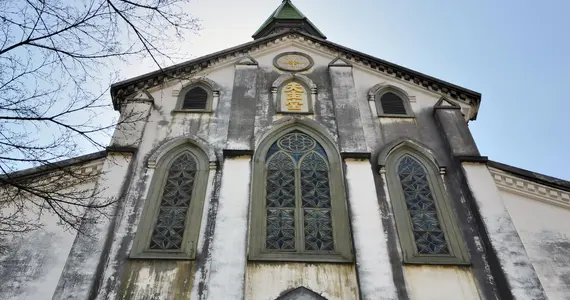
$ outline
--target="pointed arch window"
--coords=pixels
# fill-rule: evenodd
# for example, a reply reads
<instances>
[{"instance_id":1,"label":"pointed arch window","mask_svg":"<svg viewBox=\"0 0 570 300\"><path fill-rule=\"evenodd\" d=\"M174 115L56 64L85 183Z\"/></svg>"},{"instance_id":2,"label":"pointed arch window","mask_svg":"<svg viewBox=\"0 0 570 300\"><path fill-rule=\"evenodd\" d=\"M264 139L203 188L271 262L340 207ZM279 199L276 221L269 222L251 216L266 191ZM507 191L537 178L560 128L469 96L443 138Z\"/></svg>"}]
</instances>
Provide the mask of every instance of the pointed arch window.
<instances>
[{"instance_id":1,"label":"pointed arch window","mask_svg":"<svg viewBox=\"0 0 570 300\"><path fill-rule=\"evenodd\" d=\"M457 222L437 169L433 162L425 158L419 152L406 149L401 149L390 155L386 164L386 170L389 187L389 193L392 200L396 223L404 258L404 262L418 264L468 264L469 260Z\"/></svg>"},{"instance_id":2,"label":"pointed arch window","mask_svg":"<svg viewBox=\"0 0 570 300\"><path fill-rule=\"evenodd\" d=\"M201 220L209 167L209 163L205 155L201 150L192 148L187 145L181 145L170 151L157 164L147 199L139 225L132 252L130 257L137 258L170 259L193 259Z\"/></svg>"},{"instance_id":3,"label":"pointed arch window","mask_svg":"<svg viewBox=\"0 0 570 300\"><path fill-rule=\"evenodd\" d=\"M344 192L338 159L331 159L329 153L317 139L299 130L293 130L272 141L267 147L259 147L264 150L261 159L256 160L254 183L263 183L254 187L253 200L253 220L252 224L250 258L266 260L343 261L350 260L350 242Z\"/></svg>"}]
</instances>

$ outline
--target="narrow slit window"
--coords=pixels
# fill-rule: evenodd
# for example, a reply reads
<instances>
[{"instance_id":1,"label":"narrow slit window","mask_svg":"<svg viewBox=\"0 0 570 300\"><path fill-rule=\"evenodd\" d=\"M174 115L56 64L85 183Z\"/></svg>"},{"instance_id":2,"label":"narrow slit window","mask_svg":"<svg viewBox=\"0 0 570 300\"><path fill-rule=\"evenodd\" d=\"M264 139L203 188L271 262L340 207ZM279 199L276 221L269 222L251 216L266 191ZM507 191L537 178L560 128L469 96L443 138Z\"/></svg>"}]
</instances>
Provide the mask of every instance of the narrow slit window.
<instances>
[{"instance_id":1,"label":"narrow slit window","mask_svg":"<svg viewBox=\"0 0 570 300\"><path fill-rule=\"evenodd\" d=\"M380 100L382 108L383 113L386 114L405 115L407 114L405 105L403 99L399 96L391 92L387 92L382 96Z\"/></svg>"},{"instance_id":2,"label":"narrow slit window","mask_svg":"<svg viewBox=\"0 0 570 300\"><path fill-rule=\"evenodd\" d=\"M208 98L209 96L207 91L200 87L194 87L186 93L183 100L182 109L195 110L207 110Z\"/></svg>"}]
</instances>

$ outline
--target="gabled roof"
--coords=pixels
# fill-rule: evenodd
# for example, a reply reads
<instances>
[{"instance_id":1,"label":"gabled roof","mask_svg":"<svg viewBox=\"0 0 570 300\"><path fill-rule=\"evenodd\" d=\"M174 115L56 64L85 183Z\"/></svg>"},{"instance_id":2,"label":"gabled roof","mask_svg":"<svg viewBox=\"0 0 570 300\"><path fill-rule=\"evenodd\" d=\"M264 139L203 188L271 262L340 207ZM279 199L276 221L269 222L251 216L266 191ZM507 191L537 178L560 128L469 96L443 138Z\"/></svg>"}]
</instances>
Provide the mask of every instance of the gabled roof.
<instances>
[{"instance_id":1,"label":"gabled roof","mask_svg":"<svg viewBox=\"0 0 570 300\"><path fill-rule=\"evenodd\" d=\"M252 36L255 40L259 38L288 29L296 28L323 39L327 38L317 27L296 8L290 0L284 0L281 4Z\"/></svg>"},{"instance_id":2,"label":"gabled roof","mask_svg":"<svg viewBox=\"0 0 570 300\"><path fill-rule=\"evenodd\" d=\"M459 100L472 106L474 110L471 120L475 120L481 99L481 94L476 92L384 60L340 45L296 29L289 29L273 34L230 48L152 72L113 84L110 90L115 110L119 110L121 101L132 93L157 86L168 80L180 78L186 75L191 75L216 63L225 60L246 55L249 51L253 51L263 45L279 40L288 36L310 42L312 45L332 50L347 61L351 63L361 64L378 72L432 91L438 92L452 99Z\"/></svg>"}]
</instances>

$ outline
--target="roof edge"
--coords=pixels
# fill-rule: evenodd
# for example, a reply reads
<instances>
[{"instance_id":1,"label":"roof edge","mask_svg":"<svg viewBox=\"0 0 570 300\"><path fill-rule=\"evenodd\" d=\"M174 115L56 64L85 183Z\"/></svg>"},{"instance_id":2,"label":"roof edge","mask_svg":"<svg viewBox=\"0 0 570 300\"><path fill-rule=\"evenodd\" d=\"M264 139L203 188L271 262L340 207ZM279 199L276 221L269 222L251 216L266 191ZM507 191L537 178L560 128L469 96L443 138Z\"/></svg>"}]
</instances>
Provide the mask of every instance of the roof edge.
<instances>
[{"instance_id":1,"label":"roof edge","mask_svg":"<svg viewBox=\"0 0 570 300\"><path fill-rule=\"evenodd\" d=\"M238 52L243 50L289 34L296 34L306 38L343 51L349 54L347 59L353 59L358 62L373 63L369 67L379 70L379 72L392 74L402 80L410 82L421 86L427 89L434 89L445 94L451 93L451 99L469 97L475 100L473 104L475 111L471 121L476 119L481 100L481 94L477 92L408 68L384 60L335 43L306 33L295 30L288 30L283 32L277 33L203 56L181 63L112 84L110 90L115 110L118 110L117 91L121 89L130 89L130 86L138 86L141 81L143 86L145 85L144 81L154 81L158 76L166 77L178 70L185 69L189 69L194 66L199 65L206 67L209 60L215 59L233 52Z\"/></svg>"},{"instance_id":2,"label":"roof edge","mask_svg":"<svg viewBox=\"0 0 570 300\"><path fill-rule=\"evenodd\" d=\"M107 150L101 151L84 155L47 164L18 171L6 174L0 175L0 179L12 179L10 180L20 179L31 176L43 174L47 172L91 161L107 157Z\"/></svg>"},{"instance_id":3,"label":"roof edge","mask_svg":"<svg viewBox=\"0 0 570 300\"><path fill-rule=\"evenodd\" d=\"M495 168L514 175L551 187L556 188L570 192L570 181L568 181L554 177L534 172L509 165L505 164L496 161L488 160L488 166L494 168Z\"/></svg>"}]
</instances>

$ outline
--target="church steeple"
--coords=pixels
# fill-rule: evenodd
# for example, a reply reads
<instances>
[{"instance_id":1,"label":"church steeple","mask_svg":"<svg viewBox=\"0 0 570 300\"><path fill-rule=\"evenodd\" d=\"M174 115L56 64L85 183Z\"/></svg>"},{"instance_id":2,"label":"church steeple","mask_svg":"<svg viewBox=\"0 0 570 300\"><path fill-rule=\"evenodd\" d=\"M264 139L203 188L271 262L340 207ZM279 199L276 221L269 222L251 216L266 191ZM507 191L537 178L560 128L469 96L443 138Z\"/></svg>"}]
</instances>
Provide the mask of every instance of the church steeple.
<instances>
[{"instance_id":1,"label":"church steeple","mask_svg":"<svg viewBox=\"0 0 570 300\"><path fill-rule=\"evenodd\" d=\"M291 29L296 29L326 40L326 36L307 18L292 4L290 0L284 0L281 4L270 16L257 31L253 34L253 38L256 39L272 34Z\"/></svg>"}]
</instances>

